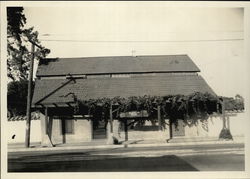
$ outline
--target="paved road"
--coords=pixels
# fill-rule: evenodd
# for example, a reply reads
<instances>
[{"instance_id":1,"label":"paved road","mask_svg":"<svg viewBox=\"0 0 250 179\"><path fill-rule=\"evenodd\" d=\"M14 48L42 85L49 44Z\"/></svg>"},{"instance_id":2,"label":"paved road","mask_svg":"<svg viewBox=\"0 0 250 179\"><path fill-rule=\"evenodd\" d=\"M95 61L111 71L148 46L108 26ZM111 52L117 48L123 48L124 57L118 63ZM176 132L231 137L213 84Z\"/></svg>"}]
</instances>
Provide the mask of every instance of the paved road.
<instances>
[{"instance_id":1,"label":"paved road","mask_svg":"<svg viewBox=\"0 0 250 179\"><path fill-rule=\"evenodd\" d=\"M30 152L8 153L8 171L11 172L90 172L99 171L97 172L106 171L244 171L244 144L219 144L213 145L209 145L176 146L153 147L133 148L101 149L91 150L59 151L48 151L45 153L40 151Z\"/></svg>"}]
</instances>

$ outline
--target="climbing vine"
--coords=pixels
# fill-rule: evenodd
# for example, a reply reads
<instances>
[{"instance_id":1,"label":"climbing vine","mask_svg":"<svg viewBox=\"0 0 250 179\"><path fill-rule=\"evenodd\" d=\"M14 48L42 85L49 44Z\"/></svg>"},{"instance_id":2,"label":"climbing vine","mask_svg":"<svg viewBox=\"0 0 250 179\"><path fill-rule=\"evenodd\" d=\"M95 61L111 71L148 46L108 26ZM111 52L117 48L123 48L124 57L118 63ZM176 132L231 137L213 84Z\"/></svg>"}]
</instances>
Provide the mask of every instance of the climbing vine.
<instances>
[{"instance_id":1,"label":"climbing vine","mask_svg":"<svg viewBox=\"0 0 250 179\"><path fill-rule=\"evenodd\" d=\"M161 118L166 119L171 119L172 122L176 123L177 119L182 119L189 125L196 124L198 119L207 119L208 116L213 113L221 113L221 107L219 98L208 93L197 93L199 92L188 95L170 95L161 97L159 96L135 96L126 98L120 97L108 98L104 98L84 100L78 100L76 95L77 105L75 109L75 113L86 114L91 115L101 120L108 120L110 117L110 108L111 104L114 112L113 114L113 118L119 119L120 112L121 113L133 111L139 111L146 110L150 117L146 120L153 120L157 119L157 106L160 106L161 114Z\"/></svg>"},{"instance_id":2,"label":"climbing vine","mask_svg":"<svg viewBox=\"0 0 250 179\"><path fill-rule=\"evenodd\" d=\"M172 123L176 123L177 119L183 119L186 124L190 126L196 124L198 120L205 121L211 114L216 113L222 113L222 100L224 101L226 110L244 110L244 105L243 98L230 98L220 97L214 96L208 93L203 93L198 92L188 95L180 95L156 96L134 96L126 98L121 97L107 98L103 98L84 100L78 100L76 95L75 98L77 104L75 109L75 113L81 114L90 115L101 120L108 120L110 117L110 107L112 103L113 112L113 118L119 119L120 112L121 113L133 111L139 111L146 110L149 115L148 120L153 120L157 119L157 106L160 106L161 114L161 118L167 119L171 119Z\"/></svg>"},{"instance_id":3,"label":"climbing vine","mask_svg":"<svg viewBox=\"0 0 250 179\"><path fill-rule=\"evenodd\" d=\"M141 118L134 119L130 118L128 125L131 125L131 127L138 126L143 126L146 120L150 120L154 126L158 121L158 110L160 106L160 111L161 127L165 127L166 125L170 125L175 124L176 128L178 125L178 120L181 119L184 121L184 124L190 127L198 124L198 121L201 121L202 128L208 132L208 122L207 120L211 114L212 115L222 114L223 106L226 111L230 111L239 112L244 110L244 99L240 95L236 95L235 98L221 97L216 96L206 93L195 92L189 95L179 95L157 96L134 96L126 98L121 97L107 98L103 98L83 100L79 100L76 95L73 95L76 103L77 104L74 109L74 114L88 115L93 119L94 127L98 125L99 121L105 121L105 126L110 118L110 109L112 106L112 115L113 119L120 119L120 114L123 113L135 111L147 111L148 117L143 119ZM224 138L228 138L229 134L226 130L221 132L220 137ZM169 119L167 124L165 119Z\"/></svg>"}]
</instances>

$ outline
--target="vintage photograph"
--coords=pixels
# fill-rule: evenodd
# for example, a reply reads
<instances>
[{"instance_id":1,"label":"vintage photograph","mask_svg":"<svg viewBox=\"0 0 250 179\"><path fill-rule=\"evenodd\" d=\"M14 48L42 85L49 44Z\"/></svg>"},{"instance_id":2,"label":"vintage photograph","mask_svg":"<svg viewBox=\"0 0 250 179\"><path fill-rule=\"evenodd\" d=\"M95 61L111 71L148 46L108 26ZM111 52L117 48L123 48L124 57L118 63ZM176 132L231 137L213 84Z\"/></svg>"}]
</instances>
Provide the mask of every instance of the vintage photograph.
<instances>
[{"instance_id":1,"label":"vintage photograph","mask_svg":"<svg viewBox=\"0 0 250 179\"><path fill-rule=\"evenodd\" d=\"M6 71L7 95L7 113L5 130L7 138L7 173L52 172L187 172L245 171L245 156L246 122L249 118L246 112L245 102L248 92L246 67L248 63L244 55L244 7L214 7L206 6L194 7L172 6L165 2L114 2L83 2L70 6L6 6L7 50Z\"/></svg>"}]
</instances>

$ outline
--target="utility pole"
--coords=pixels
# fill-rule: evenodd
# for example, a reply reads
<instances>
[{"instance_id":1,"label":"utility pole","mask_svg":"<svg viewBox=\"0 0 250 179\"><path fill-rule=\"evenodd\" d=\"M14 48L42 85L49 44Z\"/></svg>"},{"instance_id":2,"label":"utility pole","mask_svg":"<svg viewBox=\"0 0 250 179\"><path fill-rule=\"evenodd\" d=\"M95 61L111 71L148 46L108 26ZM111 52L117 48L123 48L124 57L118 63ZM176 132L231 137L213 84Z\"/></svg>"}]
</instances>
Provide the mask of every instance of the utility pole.
<instances>
[{"instance_id":1,"label":"utility pole","mask_svg":"<svg viewBox=\"0 0 250 179\"><path fill-rule=\"evenodd\" d=\"M27 115L26 124L26 132L25 143L25 147L28 148L30 147L30 133L31 117L31 101L32 99L31 92L33 77L33 71L34 61L35 53L34 55L35 49L35 44L33 43L31 43L32 47L31 45L31 56L32 54L30 65L29 74L28 91L27 102L27 106L26 117Z\"/></svg>"}]
</instances>

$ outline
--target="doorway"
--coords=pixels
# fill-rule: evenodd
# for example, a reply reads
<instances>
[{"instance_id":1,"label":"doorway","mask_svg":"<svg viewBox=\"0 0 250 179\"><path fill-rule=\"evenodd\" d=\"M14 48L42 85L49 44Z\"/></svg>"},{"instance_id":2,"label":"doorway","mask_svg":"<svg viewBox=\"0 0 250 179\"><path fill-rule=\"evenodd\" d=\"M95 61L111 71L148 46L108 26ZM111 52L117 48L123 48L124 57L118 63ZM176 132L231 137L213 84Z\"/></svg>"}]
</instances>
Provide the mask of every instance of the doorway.
<instances>
[{"instance_id":1,"label":"doorway","mask_svg":"<svg viewBox=\"0 0 250 179\"><path fill-rule=\"evenodd\" d=\"M107 138L106 127L107 125L105 121L104 120L98 121L100 120L93 120L92 126L93 128L93 139L105 139Z\"/></svg>"},{"instance_id":2,"label":"doorway","mask_svg":"<svg viewBox=\"0 0 250 179\"><path fill-rule=\"evenodd\" d=\"M183 120L178 120L178 125L176 126L173 122L172 126L173 132L172 130L173 133L173 137L176 137L185 136L185 129Z\"/></svg>"}]
</instances>

